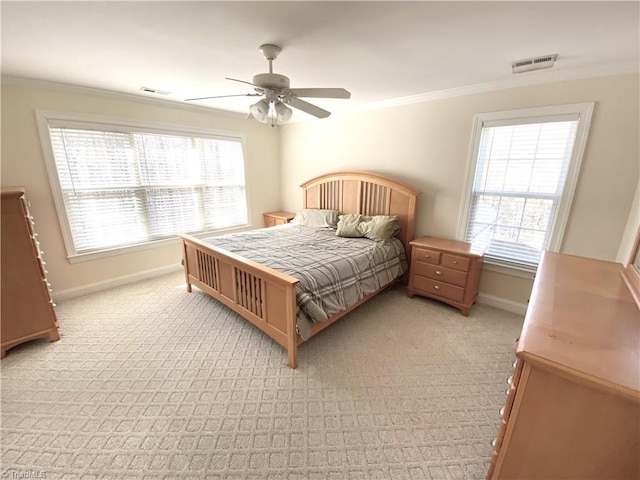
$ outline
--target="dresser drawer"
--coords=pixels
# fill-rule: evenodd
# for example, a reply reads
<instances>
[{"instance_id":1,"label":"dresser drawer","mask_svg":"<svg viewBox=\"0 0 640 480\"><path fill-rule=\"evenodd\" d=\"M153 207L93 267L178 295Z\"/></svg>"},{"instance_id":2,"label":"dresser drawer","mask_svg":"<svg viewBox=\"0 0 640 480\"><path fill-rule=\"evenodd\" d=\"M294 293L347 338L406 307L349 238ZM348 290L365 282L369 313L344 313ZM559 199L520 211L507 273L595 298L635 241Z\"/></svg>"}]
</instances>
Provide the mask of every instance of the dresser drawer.
<instances>
[{"instance_id":1,"label":"dresser drawer","mask_svg":"<svg viewBox=\"0 0 640 480\"><path fill-rule=\"evenodd\" d=\"M465 289L442 282L433 280L416 274L413 278L413 287L426 293L431 295L435 295L455 301L459 302L463 301Z\"/></svg>"},{"instance_id":2,"label":"dresser drawer","mask_svg":"<svg viewBox=\"0 0 640 480\"><path fill-rule=\"evenodd\" d=\"M465 272L469 270L470 259L465 257L458 256L444 253L442 260L442 265L453 269Z\"/></svg>"},{"instance_id":3,"label":"dresser drawer","mask_svg":"<svg viewBox=\"0 0 640 480\"><path fill-rule=\"evenodd\" d=\"M464 272L426 263L416 262L414 270L417 275L428 277L435 280L453 284L458 286L465 287L467 274Z\"/></svg>"},{"instance_id":4,"label":"dresser drawer","mask_svg":"<svg viewBox=\"0 0 640 480\"><path fill-rule=\"evenodd\" d=\"M423 248L414 248L413 253L415 254L415 258L416 262L428 263L429 264L440 265L440 258L441 254L439 251L431 250Z\"/></svg>"}]
</instances>

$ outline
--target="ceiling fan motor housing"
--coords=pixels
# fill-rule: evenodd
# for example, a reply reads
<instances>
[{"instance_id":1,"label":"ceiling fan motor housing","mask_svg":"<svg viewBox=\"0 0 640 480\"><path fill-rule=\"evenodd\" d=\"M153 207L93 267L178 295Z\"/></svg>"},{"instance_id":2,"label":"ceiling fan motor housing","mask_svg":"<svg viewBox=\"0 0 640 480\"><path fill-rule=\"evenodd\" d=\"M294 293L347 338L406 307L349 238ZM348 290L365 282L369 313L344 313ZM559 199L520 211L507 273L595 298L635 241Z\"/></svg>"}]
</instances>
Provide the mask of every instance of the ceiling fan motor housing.
<instances>
[{"instance_id":1,"label":"ceiling fan motor housing","mask_svg":"<svg viewBox=\"0 0 640 480\"><path fill-rule=\"evenodd\" d=\"M282 89L290 87L290 83L289 78L283 75L278 74L274 73L261 73L263 74L258 74L253 77L253 84L265 89L276 90Z\"/></svg>"}]
</instances>

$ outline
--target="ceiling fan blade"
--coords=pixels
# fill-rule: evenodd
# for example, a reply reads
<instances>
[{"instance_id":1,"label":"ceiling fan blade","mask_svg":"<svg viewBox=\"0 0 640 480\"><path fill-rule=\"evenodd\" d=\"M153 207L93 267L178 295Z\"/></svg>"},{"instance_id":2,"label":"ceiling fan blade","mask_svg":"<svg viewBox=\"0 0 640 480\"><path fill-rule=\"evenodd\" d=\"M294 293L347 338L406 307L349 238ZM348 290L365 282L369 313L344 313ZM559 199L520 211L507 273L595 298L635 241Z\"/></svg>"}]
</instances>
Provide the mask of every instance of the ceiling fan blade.
<instances>
[{"instance_id":1,"label":"ceiling fan blade","mask_svg":"<svg viewBox=\"0 0 640 480\"><path fill-rule=\"evenodd\" d=\"M331 113L321 108L311 104L298 98L292 96L285 100L287 104L296 108L319 118L324 118L328 117Z\"/></svg>"},{"instance_id":2,"label":"ceiling fan blade","mask_svg":"<svg viewBox=\"0 0 640 480\"><path fill-rule=\"evenodd\" d=\"M266 90L262 87L260 87L260 86L250 82L242 80L225 77L226 80L229 80L246 84L251 85L263 91Z\"/></svg>"},{"instance_id":3,"label":"ceiling fan blade","mask_svg":"<svg viewBox=\"0 0 640 480\"><path fill-rule=\"evenodd\" d=\"M231 97L250 96L262 96L262 94L256 93L250 93L246 94L236 94L230 95L212 96L206 97L190 98L184 100L186 101L204 100L208 99L225 98Z\"/></svg>"},{"instance_id":4,"label":"ceiling fan blade","mask_svg":"<svg viewBox=\"0 0 640 480\"><path fill-rule=\"evenodd\" d=\"M327 98L345 99L349 99L351 96L350 92L343 88L297 88L293 89L288 89L291 93L299 97Z\"/></svg>"}]
</instances>

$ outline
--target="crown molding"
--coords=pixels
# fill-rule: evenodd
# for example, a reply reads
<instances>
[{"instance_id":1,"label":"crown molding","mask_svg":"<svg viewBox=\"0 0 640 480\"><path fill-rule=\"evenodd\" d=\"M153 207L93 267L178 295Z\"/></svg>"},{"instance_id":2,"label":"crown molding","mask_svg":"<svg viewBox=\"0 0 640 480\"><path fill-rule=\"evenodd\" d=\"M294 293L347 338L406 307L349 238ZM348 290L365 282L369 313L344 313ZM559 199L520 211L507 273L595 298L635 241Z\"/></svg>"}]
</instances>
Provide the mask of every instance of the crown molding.
<instances>
[{"instance_id":1,"label":"crown molding","mask_svg":"<svg viewBox=\"0 0 640 480\"><path fill-rule=\"evenodd\" d=\"M342 108L334 111L333 116L340 116L353 113L382 109L487 92L511 89L529 86L607 76L640 73L640 64L636 61L629 61L620 63L563 70L541 70L518 74L502 80L458 87L380 101L358 106ZM46 89L64 92L97 96L202 113L214 114L235 119L245 119L246 115L242 113L190 104L186 104L182 102L108 90L23 77L3 75L1 79L2 85L8 85ZM297 123L313 120L305 118L297 118L293 118L289 123Z\"/></svg>"},{"instance_id":2,"label":"crown molding","mask_svg":"<svg viewBox=\"0 0 640 480\"><path fill-rule=\"evenodd\" d=\"M640 73L640 66L639 62L628 62L592 67L577 68L565 70L546 71L542 70L519 74L502 80L446 89L390 99L352 108L341 109L337 114L345 114L393 107L463 96L494 91L504 90L536 85L583 79L627 74Z\"/></svg>"},{"instance_id":3,"label":"crown molding","mask_svg":"<svg viewBox=\"0 0 640 480\"><path fill-rule=\"evenodd\" d=\"M1 85L8 85L12 86L37 88L57 91L67 93L90 95L119 100L183 110L200 113L214 114L224 117L244 120L247 116L242 113L190 104L186 104L181 102L159 98L147 97L143 95L139 95L96 88L63 83L31 78L5 75L1 75Z\"/></svg>"}]
</instances>

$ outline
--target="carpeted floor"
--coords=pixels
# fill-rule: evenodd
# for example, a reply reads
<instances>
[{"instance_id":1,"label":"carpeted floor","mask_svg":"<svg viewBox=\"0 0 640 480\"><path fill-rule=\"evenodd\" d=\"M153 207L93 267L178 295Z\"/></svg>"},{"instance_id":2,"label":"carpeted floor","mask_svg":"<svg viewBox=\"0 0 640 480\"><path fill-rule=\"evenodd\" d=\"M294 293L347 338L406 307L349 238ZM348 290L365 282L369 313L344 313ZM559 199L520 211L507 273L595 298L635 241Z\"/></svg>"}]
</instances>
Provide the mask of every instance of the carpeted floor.
<instances>
[{"instance_id":1,"label":"carpeted floor","mask_svg":"<svg viewBox=\"0 0 640 480\"><path fill-rule=\"evenodd\" d=\"M181 272L60 303L57 309L62 339L56 344L38 340L12 349L1 363L2 478L95 479L321 480L480 479L485 476L504 401L522 317L491 308L477 305L467 319L453 308L419 297L408 299L400 286L381 294L300 347L298 370L288 368L285 351L254 327L201 292L186 293Z\"/></svg>"}]
</instances>

